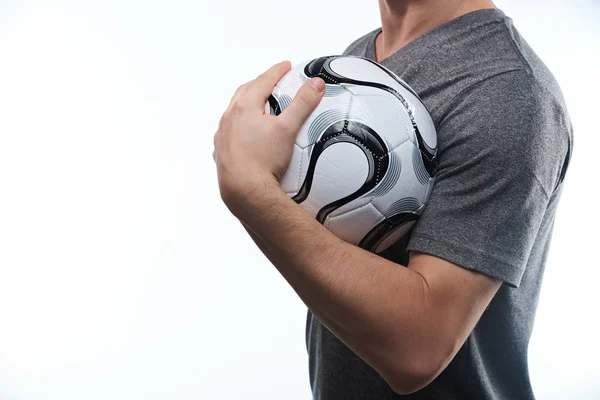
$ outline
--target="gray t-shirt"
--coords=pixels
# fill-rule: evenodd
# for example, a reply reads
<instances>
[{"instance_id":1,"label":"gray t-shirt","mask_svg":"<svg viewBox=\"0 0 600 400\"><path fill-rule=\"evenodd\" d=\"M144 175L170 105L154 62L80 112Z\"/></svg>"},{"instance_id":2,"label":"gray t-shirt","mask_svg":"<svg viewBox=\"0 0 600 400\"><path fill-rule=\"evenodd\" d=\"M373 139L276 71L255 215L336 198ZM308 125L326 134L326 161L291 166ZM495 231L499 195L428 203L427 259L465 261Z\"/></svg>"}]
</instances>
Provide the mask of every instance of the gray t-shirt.
<instances>
[{"instance_id":1,"label":"gray t-shirt","mask_svg":"<svg viewBox=\"0 0 600 400\"><path fill-rule=\"evenodd\" d=\"M307 317L306 340L309 357L309 372L314 398L322 400L339 399L511 399L534 399L528 372L527 352L555 216L572 147L572 128L560 89L550 72L518 33L511 21L501 10L488 9L470 13L437 27L416 39L382 62L410 85L419 95L430 112L438 130L439 164L437 179L429 202L411 234L381 255L404 266L408 264L408 250L424 252L499 279L504 283L464 344L447 368L428 386L412 395L402 396L395 394L379 374L340 341L309 311ZM351 43L345 54L375 59L375 40L380 28Z\"/></svg>"}]
</instances>

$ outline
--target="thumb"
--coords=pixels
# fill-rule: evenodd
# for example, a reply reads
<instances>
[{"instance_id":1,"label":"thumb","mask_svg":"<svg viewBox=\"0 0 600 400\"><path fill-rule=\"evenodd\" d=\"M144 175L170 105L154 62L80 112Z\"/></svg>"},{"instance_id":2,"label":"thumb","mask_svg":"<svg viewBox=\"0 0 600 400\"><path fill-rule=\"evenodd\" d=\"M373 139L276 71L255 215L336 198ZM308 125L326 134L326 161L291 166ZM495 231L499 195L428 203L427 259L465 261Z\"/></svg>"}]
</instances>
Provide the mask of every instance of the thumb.
<instances>
[{"instance_id":1,"label":"thumb","mask_svg":"<svg viewBox=\"0 0 600 400\"><path fill-rule=\"evenodd\" d=\"M319 104L323 95L325 87L325 82L320 78L312 78L301 87L291 102L278 117L282 119L282 122L296 133L300 130L301 126L312 112Z\"/></svg>"}]
</instances>

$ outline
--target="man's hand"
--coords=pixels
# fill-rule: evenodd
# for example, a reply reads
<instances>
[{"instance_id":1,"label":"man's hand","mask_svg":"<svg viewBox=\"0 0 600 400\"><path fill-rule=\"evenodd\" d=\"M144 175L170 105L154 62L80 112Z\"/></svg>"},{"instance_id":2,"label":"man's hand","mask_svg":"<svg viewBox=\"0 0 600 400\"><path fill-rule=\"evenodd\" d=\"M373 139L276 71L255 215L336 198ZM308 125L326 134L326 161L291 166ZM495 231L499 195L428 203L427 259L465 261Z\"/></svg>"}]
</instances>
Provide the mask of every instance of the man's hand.
<instances>
[{"instance_id":1,"label":"man's hand","mask_svg":"<svg viewBox=\"0 0 600 400\"><path fill-rule=\"evenodd\" d=\"M278 181L288 168L292 156L293 148L297 134L306 119L319 103L324 92L325 84L321 78L313 78L303 85L289 106L278 116L265 114L265 104L277 83L291 68L290 63L286 61L275 65L255 79L239 87L220 121L218 130L214 136L214 149L213 157L217 166L218 180L222 199L235 215L236 205L256 189L261 190L265 183L274 180Z\"/></svg>"}]
</instances>

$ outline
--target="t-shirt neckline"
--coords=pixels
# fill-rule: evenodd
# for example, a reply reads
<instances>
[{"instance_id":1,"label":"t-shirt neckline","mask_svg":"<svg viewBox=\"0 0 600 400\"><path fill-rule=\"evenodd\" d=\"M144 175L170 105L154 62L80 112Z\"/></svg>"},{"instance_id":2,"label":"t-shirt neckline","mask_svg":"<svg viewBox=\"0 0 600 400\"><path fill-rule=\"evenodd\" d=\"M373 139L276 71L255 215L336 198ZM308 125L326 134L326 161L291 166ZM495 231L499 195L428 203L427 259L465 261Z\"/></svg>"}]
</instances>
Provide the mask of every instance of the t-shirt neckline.
<instances>
[{"instance_id":1,"label":"t-shirt neckline","mask_svg":"<svg viewBox=\"0 0 600 400\"><path fill-rule=\"evenodd\" d=\"M417 46L425 44L430 38L434 36L452 29L459 24L468 24L472 21L485 22L489 20L500 20L507 17L501 9L495 8L487 8L473 11L462 15L452 20L448 21L433 28L414 39L398 50L379 62L384 65L392 60L402 56L402 54ZM365 52L365 57L370 59L376 62L376 40L378 36L382 31L382 26L373 31L367 45Z\"/></svg>"}]
</instances>

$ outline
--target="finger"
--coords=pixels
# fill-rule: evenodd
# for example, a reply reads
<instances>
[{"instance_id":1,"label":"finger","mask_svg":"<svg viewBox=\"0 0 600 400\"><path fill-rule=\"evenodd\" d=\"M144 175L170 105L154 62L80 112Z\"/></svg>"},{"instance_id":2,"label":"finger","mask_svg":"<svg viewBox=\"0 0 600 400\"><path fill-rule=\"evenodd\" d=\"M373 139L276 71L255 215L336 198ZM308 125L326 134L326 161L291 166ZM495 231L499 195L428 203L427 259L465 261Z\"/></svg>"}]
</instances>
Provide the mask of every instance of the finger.
<instances>
[{"instance_id":1,"label":"finger","mask_svg":"<svg viewBox=\"0 0 600 400\"><path fill-rule=\"evenodd\" d=\"M244 96L251 104L260 109L264 109L264 105L268 98L271 94L275 86L290 69L291 65L289 61L285 61L275 65L255 79L247 89Z\"/></svg>"},{"instance_id":2,"label":"finger","mask_svg":"<svg viewBox=\"0 0 600 400\"><path fill-rule=\"evenodd\" d=\"M248 88L254 80L250 80L239 87L234 94L232 98L228 107L229 110L233 104L238 101L240 97L242 97Z\"/></svg>"},{"instance_id":3,"label":"finger","mask_svg":"<svg viewBox=\"0 0 600 400\"><path fill-rule=\"evenodd\" d=\"M325 82L320 78L312 78L301 87L290 104L277 118L282 119L283 123L295 133L299 131L303 123L319 104L323 95L325 87Z\"/></svg>"}]
</instances>

